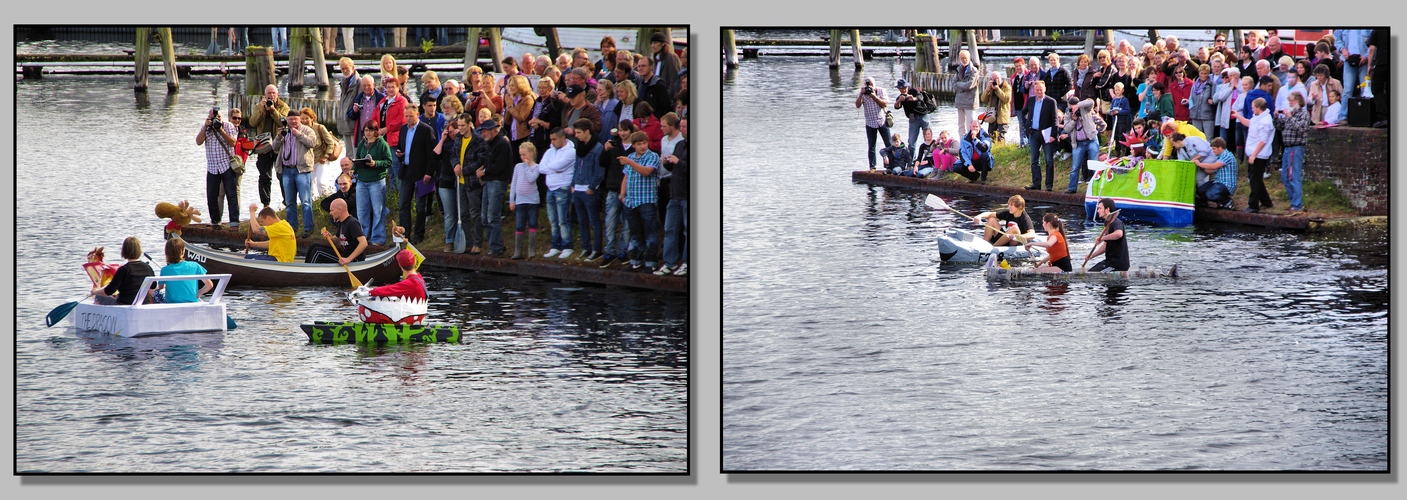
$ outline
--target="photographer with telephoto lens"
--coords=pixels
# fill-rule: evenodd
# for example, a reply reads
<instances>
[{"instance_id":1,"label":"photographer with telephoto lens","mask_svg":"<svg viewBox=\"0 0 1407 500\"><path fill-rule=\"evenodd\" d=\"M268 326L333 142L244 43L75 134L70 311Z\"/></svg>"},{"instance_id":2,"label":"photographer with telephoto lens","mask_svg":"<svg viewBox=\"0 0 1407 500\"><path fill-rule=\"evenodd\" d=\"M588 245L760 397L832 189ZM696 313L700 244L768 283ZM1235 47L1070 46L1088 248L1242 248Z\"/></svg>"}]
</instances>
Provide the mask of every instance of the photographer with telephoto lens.
<instances>
[{"instance_id":1,"label":"photographer with telephoto lens","mask_svg":"<svg viewBox=\"0 0 1407 500\"><path fill-rule=\"evenodd\" d=\"M211 224L218 225L222 216L219 193L223 193L230 209L229 220L232 225L238 225L238 206L236 176L231 166L230 159L234 152L238 132L234 125L221 119L218 106L211 109L197 135L195 144L204 146L207 163L206 192Z\"/></svg>"},{"instance_id":2,"label":"photographer with telephoto lens","mask_svg":"<svg viewBox=\"0 0 1407 500\"><path fill-rule=\"evenodd\" d=\"M260 203L266 207L270 205L274 163L278 153L271 147L275 133L289 113L289 105L278 97L278 91L275 85L266 86L263 99L254 103L248 125L253 131L257 145L255 152L259 155L256 164L259 171L258 187ZM280 179L280 193L283 190Z\"/></svg>"},{"instance_id":3,"label":"photographer with telephoto lens","mask_svg":"<svg viewBox=\"0 0 1407 500\"><path fill-rule=\"evenodd\" d=\"M868 146L867 151L869 170L875 170L876 162L875 149L877 136L883 141L885 149L892 147L890 140L890 129L885 122L884 110L889 104L884 90L876 86L873 77L866 76L861 91L855 102L855 107L863 108Z\"/></svg>"}]
</instances>

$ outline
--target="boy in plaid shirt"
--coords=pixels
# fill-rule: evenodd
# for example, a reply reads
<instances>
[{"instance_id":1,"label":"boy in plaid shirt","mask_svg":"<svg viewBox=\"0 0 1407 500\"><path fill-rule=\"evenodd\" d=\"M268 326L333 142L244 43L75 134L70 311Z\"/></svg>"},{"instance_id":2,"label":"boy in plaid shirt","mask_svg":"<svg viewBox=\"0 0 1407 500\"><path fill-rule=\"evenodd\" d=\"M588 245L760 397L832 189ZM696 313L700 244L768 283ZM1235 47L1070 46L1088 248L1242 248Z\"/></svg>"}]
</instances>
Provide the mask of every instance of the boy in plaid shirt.
<instances>
[{"instance_id":1,"label":"boy in plaid shirt","mask_svg":"<svg viewBox=\"0 0 1407 500\"><path fill-rule=\"evenodd\" d=\"M657 236L655 232L658 183L658 169L660 165L660 158L658 154L648 149L648 135L642 131L638 131L628 137L634 150L628 155L619 157L625 176L622 180L619 197L626 209L626 216L630 231L631 241L629 256L632 270L640 270L642 258L648 270L653 270L654 265L653 258L658 249Z\"/></svg>"}]
</instances>

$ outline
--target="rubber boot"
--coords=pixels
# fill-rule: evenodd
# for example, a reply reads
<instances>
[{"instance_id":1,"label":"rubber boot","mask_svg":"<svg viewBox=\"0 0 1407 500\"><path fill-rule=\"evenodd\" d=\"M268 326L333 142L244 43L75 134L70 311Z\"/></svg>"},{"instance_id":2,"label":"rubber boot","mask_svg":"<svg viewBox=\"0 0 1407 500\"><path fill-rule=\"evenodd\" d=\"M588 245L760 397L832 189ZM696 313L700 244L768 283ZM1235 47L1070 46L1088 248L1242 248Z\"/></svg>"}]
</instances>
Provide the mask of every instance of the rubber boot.
<instances>
[{"instance_id":1,"label":"rubber boot","mask_svg":"<svg viewBox=\"0 0 1407 500\"><path fill-rule=\"evenodd\" d=\"M522 260L523 258L522 248L523 248L523 232L515 232L515 243L514 247L515 249L514 253L511 257L511 260Z\"/></svg>"},{"instance_id":2,"label":"rubber boot","mask_svg":"<svg viewBox=\"0 0 1407 500\"><path fill-rule=\"evenodd\" d=\"M526 255L531 256L536 255L535 244L535 240L538 232L534 229L529 229L527 241L527 251Z\"/></svg>"}]
</instances>

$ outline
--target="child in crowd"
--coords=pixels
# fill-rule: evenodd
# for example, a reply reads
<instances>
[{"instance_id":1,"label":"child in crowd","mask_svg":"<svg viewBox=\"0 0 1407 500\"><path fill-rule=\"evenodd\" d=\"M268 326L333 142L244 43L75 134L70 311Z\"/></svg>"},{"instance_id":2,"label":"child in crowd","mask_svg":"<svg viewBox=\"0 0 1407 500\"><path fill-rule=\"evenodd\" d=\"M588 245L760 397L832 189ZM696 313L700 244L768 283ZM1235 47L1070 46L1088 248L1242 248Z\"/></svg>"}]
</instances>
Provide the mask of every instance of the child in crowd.
<instances>
[{"instance_id":1,"label":"child in crowd","mask_svg":"<svg viewBox=\"0 0 1407 500\"><path fill-rule=\"evenodd\" d=\"M633 151L629 154L618 158L625 175L622 180L619 198L625 207L631 240L629 255L632 270L640 270L642 259L653 259L658 249L657 235L655 230L657 202L659 155L648 149L649 137L644 131L636 131L629 138ZM646 269L653 273L654 262L650 260L645 260Z\"/></svg>"},{"instance_id":2,"label":"child in crowd","mask_svg":"<svg viewBox=\"0 0 1407 500\"><path fill-rule=\"evenodd\" d=\"M528 231L526 256L533 256L538 223L538 210L540 202L537 180L539 172L535 161L537 150L531 141L525 141L518 147L522 162L515 165L509 191L509 209L514 212L515 222L515 251L511 258L513 260L520 260L524 258L523 247L523 238L525 226Z\"/></svg>"},{"instance_id":3,"label":"child in crowd","mask_svg":"<svg viewBox=\"0 0 1407 500\"><path fill-rule=\"evenodd\" d=\"M1341 93L1336 90L1328 90L1328 100L1329 104L1325 109L1322 125L1332 125L1339 123L1339 114L1341 110Z\"/></svg>"}]
</instances>

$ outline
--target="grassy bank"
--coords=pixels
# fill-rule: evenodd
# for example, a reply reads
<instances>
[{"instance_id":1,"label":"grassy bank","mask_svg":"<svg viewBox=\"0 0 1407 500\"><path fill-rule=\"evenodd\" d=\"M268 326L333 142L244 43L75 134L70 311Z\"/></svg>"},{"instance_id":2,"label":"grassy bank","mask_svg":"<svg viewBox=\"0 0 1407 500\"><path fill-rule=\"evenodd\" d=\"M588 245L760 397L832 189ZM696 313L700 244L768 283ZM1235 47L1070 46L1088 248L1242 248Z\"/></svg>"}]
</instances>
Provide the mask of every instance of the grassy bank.
<instances>
[{"instance_id":1,"label":"grassy bank","mask_svg":"<svg viewBox=\"0 0 1407 500\"><path fill-rule=\"evenodd\" d=\"M988 184L1019 189L1031 183L1029 150L1012 144L998 144L993 148L994 168L988 175ZM1357 212L1332 183L1324 181L1303 184L1303 204L1311 216L1336 217L1357 217ZM1268 192L1273 201L1273 208L1261 210L1262 214L1283 215L1289 211L1289 202L1278 172L1273 172L1270 179L1263 179ZM1233 198L1236 209L1244 209L1250 192L1247 166L1239 164L1237 189ZM1060 160L1057 152L1053 190L1062 193L1067 187L1072 160ZM946 173L941 178L959 182L967 182L965 178L952 173Z\"/></svg>"}]
</instances>

